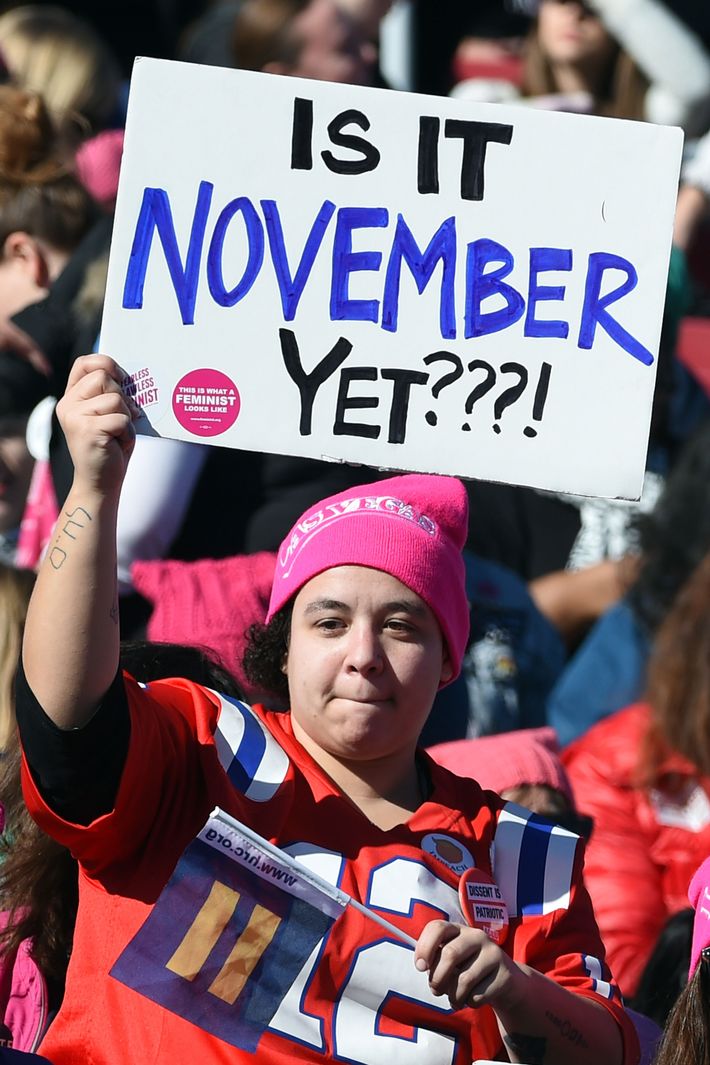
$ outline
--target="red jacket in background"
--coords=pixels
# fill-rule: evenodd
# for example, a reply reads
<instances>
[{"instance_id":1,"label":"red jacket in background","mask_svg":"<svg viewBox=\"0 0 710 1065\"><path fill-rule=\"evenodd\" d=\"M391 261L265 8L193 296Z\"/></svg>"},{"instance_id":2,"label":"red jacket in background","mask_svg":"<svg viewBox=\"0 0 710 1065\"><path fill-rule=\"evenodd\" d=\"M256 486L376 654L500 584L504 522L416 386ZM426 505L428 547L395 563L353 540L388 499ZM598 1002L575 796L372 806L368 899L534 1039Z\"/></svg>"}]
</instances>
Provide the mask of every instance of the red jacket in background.
<instances>
[{"instance_id":1,"label":"red jacket in background","mask_svg":"<svg viewBox=\"0 0 710 1065\"><path fill-rule=\"evenodd\" d=\"M563 761L571 780L578 809L594 818L592 837L587 846L584 875L605 945L610 967L625 996L632 996L663 924L670 915L688 906L687 889L695 869L710 853L710 778L703 778L693 764L675 753L664 760L657 789L640 788L636 783L639 757L651 718L650 706L638 703L598 723L563 752Z\"/></svg>"}]
</instances>

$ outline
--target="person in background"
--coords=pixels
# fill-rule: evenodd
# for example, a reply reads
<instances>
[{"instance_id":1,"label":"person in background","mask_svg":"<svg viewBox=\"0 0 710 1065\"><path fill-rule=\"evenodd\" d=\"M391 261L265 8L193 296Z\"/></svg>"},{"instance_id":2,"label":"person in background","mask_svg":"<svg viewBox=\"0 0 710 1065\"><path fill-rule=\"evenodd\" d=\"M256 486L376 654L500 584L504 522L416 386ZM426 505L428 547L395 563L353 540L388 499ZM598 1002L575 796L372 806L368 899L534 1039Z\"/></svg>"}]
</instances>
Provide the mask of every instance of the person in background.
<instances>
[{"instance_id":1,"label":"person in background","mask_svg":"<svg viewBox=\"0 0 710 1065\"><path fill-rule=\"evenodd\" d=\"M0 562L0 758L7 749L16 729L13 692L14 679L22 641L22 636L28 603L34 583L34 572L17 569Z\"/></svg>"},{"instance_id":2,"label":"person in background","mask_svg":"<svg viewBox=\"0 0 710 1065\"><path fill-rule=\"evenodd\" d=\"M695 34L659 0L540 0L531 6L536 12L536 20L527 42L523 79L523 94L527 97L587 94L592 113L682 126L691 135L705 130L710 100L710 58Z\"/></svg>"},{"instance_id":3,"label":"person in background","mask_svg":"<svg viewBox=\"0 0 710 1065\"><path fill-rule=\"evenodd\" d=\"M687 984L692 944L694 909L687 907L671 915L665 923L642 973L636 993L628 1004L635 1010L654 1021L663 1029L676 1002Z\"/></svg>"},{"instance_id":4,"label":"person in background","mask_svg":"<svg viewBox=\"0 0 710 1065\"><path fill-rule=\"evenodd\" d=\"M35 93L9 86L0 86L0 320L10 319L25 309L43 302L69 263L73 254L98 219L98 209L92 197L73 174L49 113L41 97ZM53 316L50 328L56 333L60 331L60 323Z\"/></svg>"},{"instance_id":5,"label":"person in background","mask_svg":"<svg viewBox=\"0 0 710 1065\"><path fill-rule=\"evenodd\" d=\"M685 906L686 888L694 869L710 848L710 551L689 577L656 634L651 655L645 700L621 711L597 724L562 753L579 811L593 817L595 828L587 850L585 876L611 965L625 996L634 995L642 972L667 917Z\"/></svg>"},{"instance_id":6,"label":"person in background","mask_svg":"<svg viewBox=\"0 0 710 1065\"><path fill-rule=\"evenodd\" d=\"M660 0L531 0L519 5L536 18L524 44L520 94L534 105L559 110L581 111L614 117L680 125L694 137L706 130L710 104L710 57L693 31ZM455 96L481 99L475 80L457 85ZM489 95L490 100L511 100L511 82L504 83L504 96Z\"/></svg>"},{"instance_id":7,"label":"person in background","mask_svg":"<svg viewBox=\"0 0 710 1065\"><path fill-rule=\"evenodd\" d=\"M365 41L353 19L333 0L246 0L238 10L233 29L233 47L234 65L240 69L260 71L339 83L361 85L372 84L376 55L371 45Z\"/></svg>"},{"instance_id":8,"label":"person in background","mask_svg":"<svg viewBox=\"0 0 710 1065\"><path fill-rule=\"evenodd\" d=\"M0 351L0 562L9 565L15 564L21 524L34 468L34 460L27 446L26 435L28 419L33 409L47 394L49 387L48 379L29 364L12 354Z\"/></svg>"},{"instance_id":9,"label":"person in background","mask_svg":"<svg viewBox=\"0 0 710 1065\"><path fill-rule=\"evenodd\" d=\"M105 129L117 116L121 87L120 69L108 46L87 22L63 7L49 4L32 4L13 7L0 15L0 50L14 86L44 98L63 145L72 153L81 142Z\"/></svg>"},{"instance_id":10,"label":"person in background","mask_svg":"<svg viewBox=\"0 0 710 1065\"><path fill-rule=\"evenodd\" d=\"M5 85L0 87L0 337L10 345L0 352L0 533L3 559L12 561L35 462L24 440L28 418L35 406L61 384L74 335L81 332L97 310L89 298L90 283L73 287L71 297L66 294L72 274L79 273L84 280L83 249L87 241L109 239L110 220L100 220L97 204L72 172L58 134L43 100L35 93ZM23 354L15 354L14 333L24 336L28 345ZM95 339L97 326L89 324L88 333Z\"/></svg>"},{"instance_id":11,"label":"person in background","mask_svg":"<svg viewBox=\"0 0 710 1065\"><path fill-rule=\"evenodd\" d=\"M495 791L508 801L516 803L544 816L548 817L588 838L591 831L591 821L577 818L570 783L559 757L559 747L552 728L537 728L439 744L427 749L435 761L461 776L472 777L484 788Z\"/></svg>"},{"instance_id":12,"label":"person in background","mask_svg":"<svg viewBox=\"0 0 710 1065\"><path fill-rule=\"evenodd\" d=\"M646 687L648 655L654 636L671 608L678 593L710 548L710 422L706 422L690 439L673 469L655 506L649 513L639 515L634 522L638 555L635 577L619 602L605 612L565 667L550 694L547 705L547 721L556 731L562 748L580 737L598 721L642 698Z\"/></svg>"},{"instance_id":13,"label":"person in background","mask_svg":"<svg viewBox=\"0 0 710 1065\"><path fill-rule=\"evenodd\" d=\"M27 305L42 299L97 216L95 203L72 174L58 137L58 132L41 97L37 93L0 85L0 315L7 319Z\"/></svg>"},{"instance_id":14,"label":"person in background","mask_svg":"<svg viewBox=\"0 0 710 1065\"><path fill-rule=\"evenodd\" d=\"M695 873L689 887L688 898L694 908L694 917L692 949L687 985L679 997L669 1017L655 1065L710 1065L710 906L710 858L706 858Z\"/></svg>"},{"instance_id":15,"label":"person in background","mask_svg":"<svg viewBox=\"0 0 710 1065\"><path fill-rule=\"evenodd\" d=\"M111 211L115 204L123 142L122 122L124 109L123 90L119 66L110 48L89 23L65 8L48 4L14 6L0 15L0 52L6 63L12 83L17 87L41 96L49 111L68 165L74 168L78 178L104 210Z\"/></svg>"}]
</instances>

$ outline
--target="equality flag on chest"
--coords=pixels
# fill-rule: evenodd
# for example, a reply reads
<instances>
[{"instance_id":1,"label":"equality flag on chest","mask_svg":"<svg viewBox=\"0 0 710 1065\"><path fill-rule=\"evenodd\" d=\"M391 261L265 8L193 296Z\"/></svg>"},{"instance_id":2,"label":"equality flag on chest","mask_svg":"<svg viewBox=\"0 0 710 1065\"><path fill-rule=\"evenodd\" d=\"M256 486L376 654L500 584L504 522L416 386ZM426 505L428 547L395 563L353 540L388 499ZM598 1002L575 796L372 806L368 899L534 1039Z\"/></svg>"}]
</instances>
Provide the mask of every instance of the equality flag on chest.
<instances>
[{"instance_id":1,"label":"equality flag on chest","mask_svg":"<svg viewBox=\"0 0 710 1065\"><path fill-rule=\"evenodd\" d=\"M348 903L348 896L324 882L217 809L184 854L147 920L114 965L110 975L136 991L235 1047L252 1052L315 946L321 940Z\"/></svg>"}]
</instances>

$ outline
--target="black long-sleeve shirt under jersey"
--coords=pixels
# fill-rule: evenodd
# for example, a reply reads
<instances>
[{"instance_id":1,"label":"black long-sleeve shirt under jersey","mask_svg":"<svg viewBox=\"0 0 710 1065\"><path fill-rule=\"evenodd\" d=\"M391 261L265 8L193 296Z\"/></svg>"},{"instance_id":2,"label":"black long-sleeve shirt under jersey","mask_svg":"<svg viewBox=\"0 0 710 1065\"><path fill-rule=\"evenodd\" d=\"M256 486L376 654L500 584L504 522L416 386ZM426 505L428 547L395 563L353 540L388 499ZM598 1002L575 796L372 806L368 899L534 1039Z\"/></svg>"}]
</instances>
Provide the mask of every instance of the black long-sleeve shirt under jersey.
<instances>
[{"instance_id":1,"label":"black long-sleeve shirt under jersey","mask_svg":"<svg viewBox=\"0 0 710 1065\"><path fill-rule=\"evenodd\" d=\"M45 801L53 811L69 822L86 825L113 808L127 754L130 731L130 719L124 685L119 671L96 712L87 724L80 729L62 730L47 716L28 684L20 663L16 681L16 713L20 737L26 758L36 783Z\"/></svg>"}]
</instances>

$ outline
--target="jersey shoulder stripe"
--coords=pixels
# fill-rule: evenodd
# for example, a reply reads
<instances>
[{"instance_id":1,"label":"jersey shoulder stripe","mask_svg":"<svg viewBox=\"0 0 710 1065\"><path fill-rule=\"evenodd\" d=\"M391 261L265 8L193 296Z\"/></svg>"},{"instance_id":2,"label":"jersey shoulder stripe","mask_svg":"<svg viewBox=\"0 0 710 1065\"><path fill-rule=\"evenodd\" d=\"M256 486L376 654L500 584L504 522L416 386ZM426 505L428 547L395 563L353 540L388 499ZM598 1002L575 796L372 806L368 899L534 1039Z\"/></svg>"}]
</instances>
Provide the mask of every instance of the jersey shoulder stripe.
<instances>
[{"instance_id":1,"label":"jersey shoulder stripe","mask_svg":"<svg viewBox=\"0 0 710 1065\"><path fill-rule=\"evenodd\" d=\"M233 786L247 798L257 802L268 802L276 793L286 777L289 765L289 757L252 709L245 703L210 689L211 694L218 700L219 712L214 740L220 763L225 770Z\"/></svg>"},{"instance_id":2,"label":"jersey shoulder stripe","mask_svg":"<svg viewBox=\"0 0 710 1065\"><path fill-rule=\"evenodd\" d=\"M528 810L513 803L507 803L500 812L492 845L492 864L493 874L507 904L511 916L548 915L556 910L569 908L571 886L579 836L551 823Z\"/></svg>"},{"instance_id":3,"label":"jersey shoulder stripe","mask_svg":"<svg viewBox=\"0 0 710 1065\"><path fill-rule=\"evenodd\" d=\"M610 1000L619 996L618 988L610 982L611 977L608 968L604 965L600 959L586 954L582 954L582 961L585 972L591 977L594 991L604 997Z\"/></svg>"}]
</instances>

